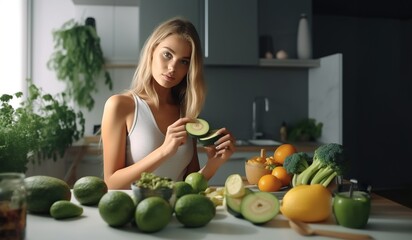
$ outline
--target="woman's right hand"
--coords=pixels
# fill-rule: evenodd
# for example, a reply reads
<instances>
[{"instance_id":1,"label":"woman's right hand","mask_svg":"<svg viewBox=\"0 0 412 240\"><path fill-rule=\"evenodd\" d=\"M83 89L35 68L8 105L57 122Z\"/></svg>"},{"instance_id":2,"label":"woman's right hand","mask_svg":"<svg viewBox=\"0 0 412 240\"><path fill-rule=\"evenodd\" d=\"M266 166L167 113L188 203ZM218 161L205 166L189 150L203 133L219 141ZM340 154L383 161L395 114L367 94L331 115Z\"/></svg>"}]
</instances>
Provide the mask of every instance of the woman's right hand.
<instances>
[{"instance_id":1,"label":"woman's right hand","mask_svg":"<svg viewBox=\"0 0 412 240\"><path fill-rule=\"evenodd\" d=\"M181 118L179 119L168 127L167 130L164 142L161 147L163 149L164 153L165 154L170 156L175 154L177 151L178 147L186 143L187 139L187 133L185 128L185 124L194 120L191 119L186 117L185 118Z\"/></svg>"}]
</instances>

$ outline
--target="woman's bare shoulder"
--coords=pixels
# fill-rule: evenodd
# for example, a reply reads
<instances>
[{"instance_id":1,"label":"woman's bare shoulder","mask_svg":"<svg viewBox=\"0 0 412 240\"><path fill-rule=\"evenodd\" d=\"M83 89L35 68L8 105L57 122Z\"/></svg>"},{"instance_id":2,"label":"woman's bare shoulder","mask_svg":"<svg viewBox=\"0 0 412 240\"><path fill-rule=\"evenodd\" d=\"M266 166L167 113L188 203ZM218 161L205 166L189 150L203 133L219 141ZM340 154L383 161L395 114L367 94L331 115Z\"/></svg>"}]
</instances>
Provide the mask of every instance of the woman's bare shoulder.
<instances>
[{"instance_id":1,"label":"woman's bare shoulder","mask_svg":"<svg viewBox=\"0 0 412 240\"><path fill-rule=\"evenodd\" d=\"M110 110L110 111L119 112L127 112L134 109L134 101L133 96L129 93L126 93L122 94L118 94L110 96L106 101L105 106L105 111Z\"/></svg>"}]
</instances>

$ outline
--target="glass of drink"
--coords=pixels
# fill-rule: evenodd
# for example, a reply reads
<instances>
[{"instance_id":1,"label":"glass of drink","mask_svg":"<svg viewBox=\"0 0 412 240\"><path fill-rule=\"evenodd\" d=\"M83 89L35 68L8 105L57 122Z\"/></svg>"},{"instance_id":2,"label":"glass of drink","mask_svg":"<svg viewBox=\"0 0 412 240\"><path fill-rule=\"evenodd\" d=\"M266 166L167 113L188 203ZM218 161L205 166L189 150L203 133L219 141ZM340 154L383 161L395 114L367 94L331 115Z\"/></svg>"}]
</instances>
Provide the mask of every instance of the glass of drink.
<instances>
[{"instance_id":1,"label":"glass of drink","mask_svg":"<svg viewBox=\"0 0 412 240\"><path fill-rule=\"evenodd\" d=\"M24 179L25 175L21 173L0 173L0 239L5 240L21 240L25 238L26 222L26 191L24 183Z\"/></svg>"}]
</instances>

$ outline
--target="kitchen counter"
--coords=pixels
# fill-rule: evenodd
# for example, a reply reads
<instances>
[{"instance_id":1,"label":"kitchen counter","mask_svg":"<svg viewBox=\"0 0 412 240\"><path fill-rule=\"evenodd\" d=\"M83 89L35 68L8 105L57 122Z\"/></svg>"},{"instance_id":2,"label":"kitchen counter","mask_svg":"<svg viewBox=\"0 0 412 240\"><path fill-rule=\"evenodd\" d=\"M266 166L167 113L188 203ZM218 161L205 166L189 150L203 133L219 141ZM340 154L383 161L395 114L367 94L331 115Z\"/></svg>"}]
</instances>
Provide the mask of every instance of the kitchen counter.
<instances>
[{"instance_id":1,"label":"kitchen counter","mask_svg":"<svg viewBox=\"0 0 412 240\"><path fill-rule=\"evenodd\" d=\"M256 152L259 154L261 149L264 149L269 152L273 152L281 145L272 145L274 146L262 145L263 146L257 145L247 144L244 144L240 145L236 145L236 152ZM320 143L316 142L298 142L294 143L290 143L295 146L297 151L300 152L314 152L315 149L321 145ZM198 152L205 152L204 148L203 147L199 145L198 148Z\"/></svg>"},{"instance_id":2,"label":"kitchen counter","mask_svg":"<svg viewBox=\"0 0 412 240\"><path fill-rule=\"evenodd\" d=\"M147 234L140 232L137 228L130 225L123 228L113 228L108 226L102 219L99 214L97 207L93 207L83 206L84 212L82 216L77 218L62 220L56 220L51 217L28 214L27 221L26 240L71 239L157 239L161 238L170 239L234 239L238 240L255 238L260 239L309 239L300 235L291 229L286 219L280 214L271 221L261 226L252 224L245 220L236 218L231 215L222 207L218 207L216 215L209 224L201 228L185 228L173 217L171 223L164 229L156 233ZM366 234L370 235L375 239L394 239L398 240L405 239L412 239L412 210L373 193L372 198L372 208L370 218L366 229L360 230L346 228L336 225L335 221L331 217L326 223L310 224L314 228ZM133 193L129 190L125 190L129 195ZM72 195L72 202L77 202ZM310 237L310 239L317 239L317 237Z\"/></svg>"}]
</instances>

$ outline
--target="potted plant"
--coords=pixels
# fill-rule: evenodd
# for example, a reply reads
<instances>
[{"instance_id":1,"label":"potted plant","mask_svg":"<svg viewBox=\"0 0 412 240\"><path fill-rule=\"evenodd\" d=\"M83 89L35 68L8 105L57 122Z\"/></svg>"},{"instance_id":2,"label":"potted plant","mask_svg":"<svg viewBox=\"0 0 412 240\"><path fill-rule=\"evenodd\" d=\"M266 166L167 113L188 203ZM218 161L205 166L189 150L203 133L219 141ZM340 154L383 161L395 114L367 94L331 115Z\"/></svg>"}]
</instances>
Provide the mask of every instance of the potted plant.
<instances>
[{"instance_id":1,"label":"potted plant","mask_svg":"<svg viewBox=\"0 0 412 240\"><path fill-rule=\"evenodd\" d=\"M105 68L105 62L102 50L100 44L100 39L96 31L94 18L87 18L84 26L72 20L64 23L61 29L54 31L53 36L55 44L55 49L48 63L48 68L56 71L57 78L66 83L66 90L68 97L72 98L80 107L85 107L90 111L94 106L94 100L91 94L98 91L96 81L104 71L105 80L105 84L112 90L112 81L109 73Z\"/></svg>"},{"instance_id":2,"label":"potted plant","mask_svg":"<svg viewBox=\"0 0 412 240\"><path fill-rule=\"evenodd\" d=\"M290 132L288 136L288 140L291 141L315 141L321 136L323 124L322 122L317 123L315 119L309 118L299 120L295 125L291 127Z\"/></svg>"},{"instance_id":3,"label":"potted plant","mask_svg":"<svg viewBox=\"0 0 412 240\"><path fill-rule=\"evenodd\" d=\"M23 100L18 107L12 107L11 100L22 98L23 94L19 92L12 95L4 94L0 96L0 172L20 172L25 173L27 169L26 165L30 161L39 163L44 159L48 159L52 158L56 160L58 156L62 157L66 149L75 141L79 140L84 135L84 125L85 121L81 111L76 111L67 105L64 99L66 93L61 93L54 96L44 93L29 80L28 94L27 99Z\"/></svg>"}]
</instances>

